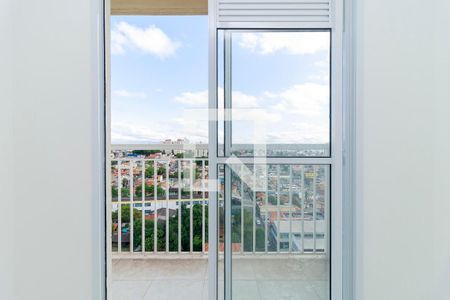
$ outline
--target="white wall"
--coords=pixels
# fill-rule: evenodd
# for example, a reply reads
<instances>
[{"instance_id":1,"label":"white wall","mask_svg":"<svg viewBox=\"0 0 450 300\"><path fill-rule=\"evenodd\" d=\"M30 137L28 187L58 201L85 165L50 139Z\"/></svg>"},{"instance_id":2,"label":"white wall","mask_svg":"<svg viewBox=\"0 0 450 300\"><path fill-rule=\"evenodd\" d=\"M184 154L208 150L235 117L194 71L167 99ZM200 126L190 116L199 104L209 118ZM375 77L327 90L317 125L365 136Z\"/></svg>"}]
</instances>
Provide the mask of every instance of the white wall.
<instances>
[{"instance_id":1,"label":"white wall","mask_svg":"<svg viewBox=\"0 0 450 300\"><path fill-rule=\"evenodd\" d=\"M97 217L100 188L98 173L100 147L97 143L99 104L97 74L98 70L97 43L98 8L95 1L27 0L1 0L0 5L0 22L2 46L0 50L0 94L1 98L0 121L2 169L0 173L2 207L0 261L0 299L59 299L98 299L100 287L99 266L99 226ZM446 0L421 1L358 0L356 13L357 55L358 166L356 300L447 299L450 294L450 233L450 183L450 133L450 46L448 37L450 2Z\"/></svg>"},{"instance_id":2,"label":"white wall","mask_svg":"<svg viewBox=\"0 0 450 300\"><path fill-rule=\"evenodd\" d=\"M99 125L100 103L98 41L101 16L99 1L85 0L72 1L50 0L2 0L0 8L0 24L2 28L1 65L2 80L0 117L1 137L2 179L6 176L6 181L2 182L1 257L0 280L1 278L0 299L99 299L102 286L100 274L101 223L97 215L101 206L98 198L103 194L100 173L102 147L98 142L98 136L102 135Z\"/></svg>"},{"instance_id":3,"label":"white wall","mask_svg":"<svg viewBox=\"0 0 450 300\"><path fill-rule=\"evenodd\" d=\"M403 1L381 0L357 0L356 4L357 66L357 115L358 187L356 233L357 256L356 275L356 299L371 300L397 300L450 299L450 232L450 41L448 29L450 25L450 0L411 0Z\"/></svg>"},{"instance_id":4,"label":"white wall","mask_svg":"<svg viewBox=\"0 0 450 300\"><path fill-rule=\"evenodd\" d=\"M12 200L13 190L13 180L11 176L11 172L13 168L12 157L13 159L12 130L13 126L12 117L12 79L10 75L12 71L12 63L11 59L12 53L12 48L8 47L0 46L0 132L0 159L1 157L0 180L1 228L2 234L0 253L0 299L10 299L13 297L12 278L13 262L12 264L13 248L13 204ZM2 41L12 41L12 2L0 1L0 35Z\"/></svg>"}]
</instances>

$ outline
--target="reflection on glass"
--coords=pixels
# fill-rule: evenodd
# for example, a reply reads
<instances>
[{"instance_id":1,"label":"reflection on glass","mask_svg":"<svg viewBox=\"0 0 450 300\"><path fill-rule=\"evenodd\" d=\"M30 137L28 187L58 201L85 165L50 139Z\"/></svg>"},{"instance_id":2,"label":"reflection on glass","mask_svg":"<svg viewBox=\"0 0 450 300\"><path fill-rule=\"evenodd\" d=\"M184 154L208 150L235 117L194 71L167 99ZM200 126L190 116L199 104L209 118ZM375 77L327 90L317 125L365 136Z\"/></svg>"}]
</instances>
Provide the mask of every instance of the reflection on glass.
<instances>
[{"instance_id":1,"label":"reflection on glass","mask_svg":"<svg viewBox=\"0 0 450 300\"><path fill-rule=\"evenodd\" d=\"M224 91L231 95L231 134L232 138L231 153L237 156L329 156L330 132L330 66L329 62L330 50L330 33L326 31L296 31L280 32L242 31L231 31L231 37L226 40L226 35L219 31L218 58L218 104L223 105L223 86L227 87L226 81L231 79L231 91ZM223 122L219 118L219 150L223 142ZM230 75L224 66L231 62ZM219 117L224 115L219 105ZM225 46L231 43L231 47ZM219 151L220 156L224 153ZM232 49L227 51L222 49Z\"/></svg>"},{"instance_id":2,"label":"reflection on glass","mask_svg":"<svg viewBox=\"0 0 450 300\"><path fill-rule=\"evenodd\" d=\"M300 295L302 299L321 299L318 295L328 294L329 278L328 267L329 263L328 246L327 211L329 204L329 177L330 167L326 165L292 165L282 164L256 165L232 164L230 178L225 178L224 172L219 173L219 181L223 187L227 179L231 181L231 219L226 221L221 213L219 228L225 228L225 222L231 222L232 263L231 264L233 297L241 297L238 295L246 295L245 299L260 299L261 292L271 299L276 299L281 294L287 299L296 299Z\"/></svg>"}]
</instances>

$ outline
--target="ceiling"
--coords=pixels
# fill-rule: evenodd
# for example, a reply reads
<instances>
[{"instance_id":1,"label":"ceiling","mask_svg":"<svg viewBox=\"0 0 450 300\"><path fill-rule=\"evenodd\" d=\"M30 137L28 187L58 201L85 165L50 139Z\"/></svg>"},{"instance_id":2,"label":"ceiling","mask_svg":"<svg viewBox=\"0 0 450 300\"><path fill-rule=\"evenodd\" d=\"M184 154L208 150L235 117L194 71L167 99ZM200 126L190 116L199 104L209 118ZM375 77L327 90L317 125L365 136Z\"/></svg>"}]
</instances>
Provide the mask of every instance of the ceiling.
<instances>
[{"instance_id":1,"label":"ceiling","mask_svg":"<svg viewBox=\"0 0 450 300\"><path fill-rule=\"evenodd\" d=\"M111 14L114 15L207 15L208 11L208 0L111 0Z\"/></svg>"}]
</instances>

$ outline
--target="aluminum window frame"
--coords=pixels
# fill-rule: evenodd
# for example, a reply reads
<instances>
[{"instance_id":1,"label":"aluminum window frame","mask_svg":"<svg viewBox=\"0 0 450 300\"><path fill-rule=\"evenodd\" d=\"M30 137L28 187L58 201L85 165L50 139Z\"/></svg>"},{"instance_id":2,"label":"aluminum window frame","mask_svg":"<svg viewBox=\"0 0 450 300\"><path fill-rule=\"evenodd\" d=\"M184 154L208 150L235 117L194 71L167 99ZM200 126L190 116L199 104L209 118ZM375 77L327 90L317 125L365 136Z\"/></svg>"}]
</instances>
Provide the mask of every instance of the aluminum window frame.
<instances>
[{"instance_id":1,"label":"aluminum window frame","mask_svg":"<svg viewBox=\"0 0 450 300\"><path fill-rule=\"evenodd\" d=\"M218 144L216 155L220 162L232 156L237 157L241 160L246 160L246 158L267 158L286 159L290 158L301 159L322 159L327 158L331 159L333 146L332 141L332 97L331 88L333 84L331 75L332 73L332 66L331 64L333 51L332 42L332 32L331 28L310 27L306 28L285 28L281 27L273 28L244 28L226 28L218 27L216 34L216 57L219 58L219 32L222 31L224 36L223 50L225 62L224 63L224 72L223 76L225 83L227 80L227 67L226 62L227 58L226 49L228 45L230 47L229 51L232 51L233 44L231 37L233 33L250 33L254 32L258 33L275 32L326 32L330 34L329 65L329 69L328 67L330 77L328 81L328 84L330 88L328 110L329 108L328 141L328 153L324 155L308 156L304 155L292 156L288 155L284 156L278 155L267 156L253 155L232 155L231 151L233 150L232 129L232 116L228 122L224 116L223 124L224 135L223 144L219 143L219 139L215 142ZM231 97L228 100L225 93L224 100L224 110L233 110L233 105ZM230 68L228 81L230 81L230 92L233 92L232 83L232 71L230 66ZM216 128L219 132L219 114L220 110L217 105L217 110L216 119L218 120ZM230 39L228 42L225 33L231 33ZM219 75L216 68L216 79L218 84ZM220 147L222 145L223 153L219 153ZM231 66L233 58L229 57ZM224 86L224 91L228 88Z\"/></svg>"},{"instance_id":2,"label":"aluminum window frame","mask_svg":"<svg viewBox=\"0 0 450 300\"><path fill-rule=\"evenodd\" d=\"M339 85L339 89L331 91L330 95L338 95L341 101L341 106L338 112L339 119L334 120L341 125L338 132L330 131L332 135L330 142L330 154L333 158L328 158L329 162L338 163L339 171L332 169L331 184L331 196L335 198L338 194L341 199L337 206L334 199L330 203L333 207L330 225L333 229L331 240L332 245L331 288L332 300L345 299L353 299L354 290L353 279L353 256L354 252L353 235L353 204L355 200L354 172L355 168L355 117L354 112L356 103L354 89L355 44L353 39L354 23L352 14L355 4L352 0L345 0L333 0L334 13L332 17L333 26L324 26L331 29L332 43L331 48L339 51L332 51L332 67L330 75L331 80L339 71L338 82L334 81L335 85ZM106 165L105 176L106 204L105 211L100 212L100 218L105 222L106 258L105 266L99 266L105 278L107 288L101 298L109 299L111 287L111 215L109 209L111 203L110 180L110 131L111 127L110 118L111 95L110 66L110 30L111 4L110 0L100 0L104 7L104 29L103 33L104 41L104 51L98 55L104 56L105 75L100 74L99 80L105 84L105 114L104 119L105 137L105 157ZM208 266L209 278L209 291L210 299L217 299L217 292L218 234L217 230L218 220L217 193L209 193L210 200L209 205L209 262ZM208 99L209 107L215 107L217 92L216 64L217 16L217 0L208 0L209 29L208 56L209 68ZM222 159L217 157L216 121L208 121L209 138L216 142L208 144L209 158L209 174L217 177L218 167ZM240 28L254 28L260 26L267 28L299 28L298 24L289 22L278 25L265 22L243 23ZM210 191L216 189L214 180L209 180L208 185ZM209 120L215 120L214 111L209 109ZM304 23L304 28L318 28L313 24ZM276 158L275 162L284 162L285 158ZM303 164L307 162L301 157L297 162ZM223 28L230 28L228 23L222 23ZM336 139L340 140L340 147L335 143ZM343 62L345 62L345 72L343 72ZM344 12L348 17L344 19ZM331 113L336 113L332 108Z\"/></svg>"},{"instance_id":3,"label":"aluminum window frame","mask_svg":"<svg viewBox=\"0 0 450 300\"><path fill-rule=\"evenodd\" d=\"M299 158L293 157L279 158L269 157L265 158L268 165L279 162L305 164L324 163L329 164L331 169L330 188L330 207L329 226L333 229L329 238L330 260L329 266L330 286L330 299L335 300L350 299L343 297L343 281L353 281L350 273L343 274L343 265L344 255L343 251L344 241L343 218L350 216L343 211L344 187L344 171L349 176L348 167L344 170L344 147L351 144L351 136L347 138L344 146L344 91L343 70L344 45L343 41L344 9L343 0L332 1L333 7L332 25L318 28L313 24L305 23L301 26L297 23L291 22L281 23L257 22L219 24L217 14L217 0L209 0L209 134L209 157L210 175L217 176L209 180L210 199L209 214L212 218L209 228L210 245L209 260L209 299L218 299L218 246L217 242L218 232L218 224L217 193L210 191L215 191L215 186L218 174L218 164L226 162L227 157L218 157L218 145L217 107L217 45L218 29L329 29L331 41L330 91L331 102L330 119L330 158ZM346 106L345 117L352 117L350 109ZM346 263L351 259L345 256ZM241 161L246 159L240 156ZM253 161L252 156L247 158Z\"/></svg>"}]
</instances>

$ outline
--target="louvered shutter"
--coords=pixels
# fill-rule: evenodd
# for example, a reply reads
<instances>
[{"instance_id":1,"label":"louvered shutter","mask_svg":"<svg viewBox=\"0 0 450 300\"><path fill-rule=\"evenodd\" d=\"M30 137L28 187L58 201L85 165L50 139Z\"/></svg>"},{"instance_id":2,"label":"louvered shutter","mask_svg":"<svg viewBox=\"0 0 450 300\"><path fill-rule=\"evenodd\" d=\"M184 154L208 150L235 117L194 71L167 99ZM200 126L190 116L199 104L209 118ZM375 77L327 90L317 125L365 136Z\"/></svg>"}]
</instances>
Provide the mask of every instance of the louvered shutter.
<instances>
[{"instance_id":1,"label":"louvered shutter","mask_svg":"<svg viewBox=\"0 0 450 300\"><path fill-rule=\"evenodd\" d=\"M332 0L218 0L216 8L216 19L220 28L259 28L263 27L274 28L288 28L292 27L313 28L327 28L332 27L332 17L333 13Z\"/></svg>"}]
</instances>

